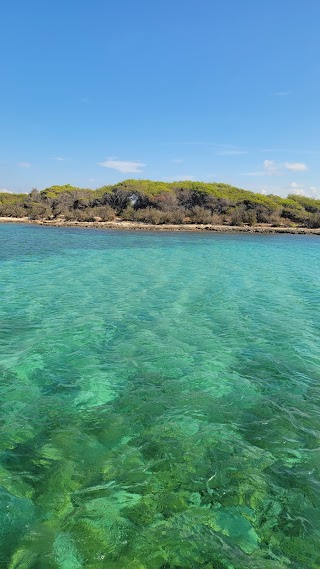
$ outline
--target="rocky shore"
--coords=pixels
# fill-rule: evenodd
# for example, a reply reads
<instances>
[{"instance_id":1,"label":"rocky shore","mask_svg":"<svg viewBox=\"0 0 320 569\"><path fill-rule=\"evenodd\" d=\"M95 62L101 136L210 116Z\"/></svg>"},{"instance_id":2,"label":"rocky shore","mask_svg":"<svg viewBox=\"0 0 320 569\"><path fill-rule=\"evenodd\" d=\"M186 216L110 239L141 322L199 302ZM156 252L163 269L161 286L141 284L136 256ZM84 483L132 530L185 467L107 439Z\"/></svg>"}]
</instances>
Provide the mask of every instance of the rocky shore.
<instances>
[{"instance_id":1,"label":"rocky shore","mask_svg":"<svg viewBox=\"0 0 320 569\"><path fill-rule=\"evenodd\" d=\"M181 231L196 232L209 231L223 233L240 233L289 234L320 235L320 228L312 229L304 227L284 227L286 226L275 227L265 224L250 226L246 225L240 226L202 224L178 224L180 225L168 224L155 225L138 222L134 222L118 220L114 221L94 221L90 222L70 221L66 221L62 219L46 220L31 220L26 218L0 217L0 223L13 223L28 224L58 227L70 227L85 228L108 229L140 231Z\"/></svg>"}]
</instances>

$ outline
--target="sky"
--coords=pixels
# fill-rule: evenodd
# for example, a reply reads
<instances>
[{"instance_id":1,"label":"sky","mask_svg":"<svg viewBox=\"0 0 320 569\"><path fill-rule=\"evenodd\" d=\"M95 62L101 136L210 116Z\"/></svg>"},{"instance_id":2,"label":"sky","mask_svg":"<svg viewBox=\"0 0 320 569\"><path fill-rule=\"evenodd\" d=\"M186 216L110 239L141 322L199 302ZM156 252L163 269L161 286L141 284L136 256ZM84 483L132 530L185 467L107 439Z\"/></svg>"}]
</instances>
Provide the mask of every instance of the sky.
<instances>
[{"instance_id":1,"label":"sky","mask_svg":"<svg viewBox=\"0 0 320 569\"><path fill-rule=\"evenodd\" d=\"M320 198L320 36L319 32L320 0L51 0L6 0L1 7L0 44L0 191L29 192L34 187L40 189L56 184L67 184L94 188L131 178L171 181L185 179L223 182L254 191L279 194L297 193Z\"/></svg>"}]
</instances>

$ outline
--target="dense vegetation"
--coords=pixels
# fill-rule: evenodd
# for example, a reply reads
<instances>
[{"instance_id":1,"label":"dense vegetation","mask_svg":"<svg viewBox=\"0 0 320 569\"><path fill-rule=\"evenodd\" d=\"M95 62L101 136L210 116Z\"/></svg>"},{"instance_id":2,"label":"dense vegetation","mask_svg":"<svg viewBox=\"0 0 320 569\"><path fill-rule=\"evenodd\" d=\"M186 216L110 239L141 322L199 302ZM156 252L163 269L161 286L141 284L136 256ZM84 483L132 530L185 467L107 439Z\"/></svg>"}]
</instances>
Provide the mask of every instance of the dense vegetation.
<instances>
[{"instance_id":1,"label":"dense vegetation","mask_svg":"<svg viewBox=\"0 0 320 569\"><path fill-rule=\"evenodd\" d=\"M70 185L52 186L41 191L34 189L28 194L0 193L0 216L19 217L27 217L32 220L41 219L59 219L85 221L109 221L119 219L156 224L168 223L173 224L190 223L243 225L270 224L274 226L285 225L300 225L312 228L320 227L320 200L290 194L286 199L275 195L263 195L221 183L209 183L186 181L169 183L144 180L127 180L114 185L104 186L95 190L79 188Z\"/></svg>"}]
</instances>

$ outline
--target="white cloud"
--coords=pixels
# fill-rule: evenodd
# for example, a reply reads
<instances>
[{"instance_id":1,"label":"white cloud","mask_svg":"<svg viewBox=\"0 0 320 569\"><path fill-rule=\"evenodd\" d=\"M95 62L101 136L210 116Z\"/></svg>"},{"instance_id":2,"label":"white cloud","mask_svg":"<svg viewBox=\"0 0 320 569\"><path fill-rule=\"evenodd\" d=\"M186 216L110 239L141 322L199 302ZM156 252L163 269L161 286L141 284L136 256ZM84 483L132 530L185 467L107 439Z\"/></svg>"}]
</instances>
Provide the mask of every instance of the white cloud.
<instances>
[{"instance_id":1,"label":"white cloud","mask_svg":"<svg viewBox=\"0 0 320 569\"><path fill-rule=\"evenodd\" d=\"M263 170L254 171L245 173L242 175L251 176L261 176L266 175L270 176L278 174L283 174L285 170L296 172L301 172L309 170L305 163L296 162L292 162L279 163L273 160L266 159L263 163Z\"/></svg>"},{"instance_id":2,"label":"white cloud","mask_svg":"<svg viewBox=\"0 0 320 569\"><path fill-rule=\"evenodd\" d=\"M308 197L312 197L318 199L320 198L320 188L316 186L312 185L309 186L295 182L291 182L287 187L290 191L290 193L297 195L303 195Z\"/></svg>"},{"instance_id":3,"label":"white cloud","mask_svg":"<svg viewBox=\"0 0 320 569\"><path fill-rule=\"evenodd\" d=\"M183 159L172 159L172 163L179 164L183 163Z\"/></svg>"},{"instance_id":4,"label":"white cloud","mask_svg":"<svg viewBox=\"0 0 320 569\"><path fill-rule=\"evenodd\" d=\"M292 182L288 185L288 189L291 190L291 193L297 195L304 195L305 193L303 187L304 189L304 185L296 182Z\"/></svg>"},{"instance_id":5,"label":"white cloud","mask_svg":"<svg viewBox=\"0 0 320 569\"><path fill-rule=\"evenodd\" d=\"M281 166L274 161L272 160L264 160L263 165L263 170L253 171L247 172L242 175L251 176L258 176L273 175L279 173Z\"/></svg>"},{"instance_id":6,"label":"white cloud","mask_svg":"<svg viewBox=\"0 0 320 569\"><path fill-rule=\"evenodd\" d=\"M295 182L291 182L288 187L291 189L299 189L304 187L303 185Z\"/></svg>"},{"instance_id":7,"label":"white cloud","mask_svg":"<svg viewBox=\"0 0 320 569\"><path fill-rule=\"evenodd\" d=\"M29 168L31 167L31 163L24 161L22 161L18 163L18 166L22 168Z\"/></svg>"},{"instance_id":8,"label":"white cloud","mask_svg":"<svg viewBox=\"0 0 320 569\"><path fill-rule=\"evenodd\" d=\"M55 158L57 161L63 161L67 160L63 157L59 156Z\"/></svg>"},{"instance_id":9,"label":"white cloud","mask_svg":"<svg viewBox=\"0 0 320 569\"><path fill-rule=\"evenodd\" d=\"M284 164L284 168L291 171L298 172L307 171L308 169L307 165L305 163L295 162L291 163L289 162L285 162Z\"/></svg>"},{"instance_id":10,"label":"white cloud","mask_svg":"<svg viewBox=\"0 0 320 569\"><path fill-rule=\"evenodd\" d=\"M12 193L11 191L5 188L0 188L0 193Z\"/></svg>"},{"instance_id":11,"label":"white cloud","mask_svg":"<svg viewBox=\"0 0 320 569\"><path fill-rule=\"evenodd\" d=\"M308 194L311 194L312 197L315 198L319 199L320 197L320 188L312 185L313 186L309 186L308 190Z\"/></svg>"},{"instance_id":12,"label":"white cloud","mask_svg":"<svg viewBox=\"0 0 320 569\"><path fill-rule=\"evenodd\" d=\"M263 165L264 169L267 174L272 175L278 172L279 170L279 165L277 165L275 161L271 160L264 160Z\"/></svg>"},{"instance_id":13,"label":"white cloud","mask_svg":"<svg viewBox=\"0 0 320 569\"><path fill-rule=\"evenodd\" d=\"M142 172L146 165L141 162L125 161L118 160L112 157L108 157L105 161L98 163L99 166L116 170L123 173L138 173Z\"/></svg>"}]
</instances>

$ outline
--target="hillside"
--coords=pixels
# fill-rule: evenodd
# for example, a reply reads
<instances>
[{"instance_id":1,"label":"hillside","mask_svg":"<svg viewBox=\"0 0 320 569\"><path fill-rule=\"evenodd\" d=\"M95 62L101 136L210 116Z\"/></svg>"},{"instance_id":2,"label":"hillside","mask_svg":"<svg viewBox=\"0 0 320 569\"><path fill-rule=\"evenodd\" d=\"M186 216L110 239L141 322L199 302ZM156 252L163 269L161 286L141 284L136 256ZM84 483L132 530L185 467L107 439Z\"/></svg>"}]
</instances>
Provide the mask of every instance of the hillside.
<instances>
[{"instance_id":1,"label":"hillside","mask_svg":"<svg viewBox=\"0 0 320 569\"><path fill-rule=\"evenodd\" d=\"M40 191L34 189L28 194L0 193L0 217L26 217L31 220L48 219L59 219L85 221L108 221L119 219L155 224L169 224L196 223L231 225L239 226L243 225L270 224L274 226L299 226L313 228L320 227L320 200L290 194L286 199L276 195L263 195L221 183L210 183L187 181L181 181L169 183L146 180L128 180L113 185L104 186L95 190L75 187L70 185L52 186Z\"/></svg>"}]
</instances>

